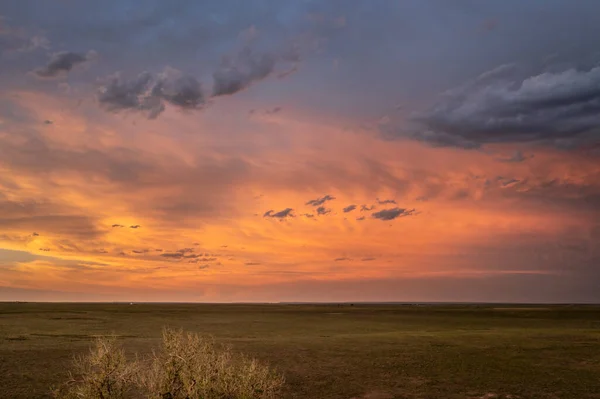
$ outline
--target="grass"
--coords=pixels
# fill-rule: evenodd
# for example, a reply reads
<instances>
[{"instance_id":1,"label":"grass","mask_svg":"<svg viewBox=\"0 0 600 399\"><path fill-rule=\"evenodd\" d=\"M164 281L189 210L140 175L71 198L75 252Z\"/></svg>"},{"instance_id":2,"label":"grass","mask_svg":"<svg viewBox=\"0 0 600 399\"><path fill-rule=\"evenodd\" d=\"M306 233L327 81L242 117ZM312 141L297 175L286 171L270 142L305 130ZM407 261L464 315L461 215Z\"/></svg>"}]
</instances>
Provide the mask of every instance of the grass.
<instances>
[{"instance_id":1,"label":"grass","mask_svg":"<svg viewBox=\"0 0 600 399\"><path fill-rule=\"evenodd\" d=\"M217 341L273 367L284 374L286 380L281 398L323 399L330 398L351 399L421 398L449 399L490 398L557 399L583 399L600 398L600 306L571 306L447 305L425 306L376 305L235 305L155 304L64 304L0 303L0 398L23 399L50 398L50 386L56 386L65 380L74 354L86 354L96 337L114 334L120 344L129 350L148 355L160 342L163 325L216 337Z\"/></svg>"}]
</instances>

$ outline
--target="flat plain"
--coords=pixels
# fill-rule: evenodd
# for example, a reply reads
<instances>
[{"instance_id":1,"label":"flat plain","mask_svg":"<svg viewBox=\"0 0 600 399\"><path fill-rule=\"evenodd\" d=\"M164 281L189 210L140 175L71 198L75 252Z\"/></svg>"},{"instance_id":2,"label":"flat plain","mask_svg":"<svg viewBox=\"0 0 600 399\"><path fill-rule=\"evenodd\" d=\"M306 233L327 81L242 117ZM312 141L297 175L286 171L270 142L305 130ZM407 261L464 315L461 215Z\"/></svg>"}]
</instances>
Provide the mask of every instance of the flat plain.
<instances>
[{"instance_id":1,"label":"flat plain","mask_svg":"<svg viewBox=\"0 0 600 399\"><path fill-rule=\"evenodd\" d=\"M0 303L0 398L21 399L49 398L49 389L64 380L74 354L85 353L95 336L116 334L128 352L144 354L159 343L162 329L166 326L212 335L217 341L229 344L236 350L267 362L285 375L286 383L282 398L323 399L382 399L405 398L436 399L515 398L585 399L600 398L600 306L584 305L501 305L319 304L174 304Z\"/></svg>"}]
</instances>

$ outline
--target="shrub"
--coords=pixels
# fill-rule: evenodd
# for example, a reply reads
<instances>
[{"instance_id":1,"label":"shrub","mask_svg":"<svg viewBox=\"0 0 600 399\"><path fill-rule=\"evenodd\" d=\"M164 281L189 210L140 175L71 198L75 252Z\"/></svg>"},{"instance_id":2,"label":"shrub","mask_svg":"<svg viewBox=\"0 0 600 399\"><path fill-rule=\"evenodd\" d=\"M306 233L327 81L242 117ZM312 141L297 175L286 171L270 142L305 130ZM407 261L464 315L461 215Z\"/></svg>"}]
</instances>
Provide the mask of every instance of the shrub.
<instances>
[{"instance_id":1,"label":"shrub","mask_svg":"<svg viewBox=\"0 0 600 399\"><path fill-rule=\"evenodd\" d=\"M74 372L69 372L69 380L58 389L54 391L54 396L59 399L124 399L133 397L133 393L136 368L136 364L127 361L124 351L116 344L116 337L98 337L87 355L73 358Z\"/></svg>"},{"instance_id":2,"label":"shrub","mask_svg":"<svg viewBox=\"0 0 600 399\"><path fill-rule=\"evenodd\" d=\"M154 350L152 356L142 361L127 361L124 351L117 346L115 337L97 339L89 354L75 359L75 371L69 375L69 380L53 393L57 399L131 399L135 398L158 399L274 399L284 383L283 377L269 367L243 355L234 354L229 347L216 344L214 340L194 333L186 333L181 330L164 329L162 344L158 350Z\"/></svg>"},{"instance_id":3,"label":"shrub","mask_svg":"<svg viewBox=\"0 0 600 399\"><path fill-rule=\"evenodd\" d=\"M197 334L165 329L163 333L163 344L160 352L155 352L139 375L139 384L147 398L179 399L273 399L283 384L283 378L266 366L244 356L233 354L230 348L217 345L213 339L202 337Z\"/></svg>"}]
</instances>

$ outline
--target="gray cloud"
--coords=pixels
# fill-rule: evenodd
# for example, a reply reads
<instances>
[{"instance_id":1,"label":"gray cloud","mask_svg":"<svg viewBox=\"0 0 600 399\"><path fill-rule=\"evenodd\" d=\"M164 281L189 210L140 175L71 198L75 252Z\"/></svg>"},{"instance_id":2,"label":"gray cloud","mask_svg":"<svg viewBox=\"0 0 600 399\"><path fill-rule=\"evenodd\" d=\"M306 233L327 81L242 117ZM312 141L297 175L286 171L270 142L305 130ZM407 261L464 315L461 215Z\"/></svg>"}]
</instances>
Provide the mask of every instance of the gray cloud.
<instances>
[{"instance_id":1,"label":"gray cloud","mask_svg":"<svg viewBox=\"0 0 600 399\"><path fill-rule=\"evenodd\" d=\"M129 228L133 229L137 229L142 227L139 225L132 225L130 226L129 227Z\"/></svg>"},{"instance_id":2,"label":"gray cloud","mask_svg":"<svg viewBox=\"0 0 600 399\"><path fill-rule=\"evenodd\" d=\"M321 206L316 209L318 215L325 215L331 212L331 209L326 208L323 206Z\"/></svg>"},{"instance_id":3,"label":"gray cloud","mask_svg":"<svg viewBox=\"0 0 600 399\"><path fill-rule=\"evenodd\" d=\"M516 163L523 162L526 160L534 157L534 154L525 156L520 150L516 150L510 157L502 158L496 158L497 161L507 163Z\"/></svg>"},{"instance_id":4,"label":"gray cloud","mask_svg":"<svg viewBox=\"0 0 600 399\"><path fill-rule=\"evenodd\" d=\"M264 79L274 71L276 63L276 57L270 54L255 54L250 48L246 47L233 57L223 57L220 67L213 73L213 97L234 94L247 88L254 82Z\"/></svg>"},{"instance_id":5,"label":"gray cloud","mask_svg":"<svg viewBox=\"0 0 600 399\"><path fill-rule=\"evenodd\" d=\"M165 109L165 102L182 110L192 110L199 109L204 105L205 100L201 84L197 79L192 76L183 74L172 68L166 68L163 73L155 75L145 71L135 78L128 80L123 79L119 72L107 78L105 84L100 87L97 98L101 106L108 111L116 113L122 111L136 111L146 113L149 119L153 119L159 116Z\"/></svg>"},{"instance_id":6,"label":"gray cloud","mask_svg":"<svg viewBox=\"0 0 600 399\"><path fill-rule=\"evenodd\" d=\"M73 69L76 66L92 60L95 56L95 52L91 51L84 55L79 53L64 51L66 52L60 52L53 54L49 61L45 66L36 69L32 72L37 76L43 78L54 78L67 73Z\"/></svg>"},{"instance_id":7,"label":"gray cloud","mask_svg":"<svg viewBox=\"0 0 600 399\"><path fill-rule=\"evenodd\" d=\"M293 209L291 208L287 208L285 209L274 213L274 211L270 210L264 213L263 216L264 217L278 218L282 219L288 217L293 217L293 213L292 215Z\"/></svg>"},{"instance_id":8,"label":"gray cloud","mask_svg":"<svg viewBox=\"0 0 600 399\"><path fill-rule=\"evenodd\" d=\"M382 205L389 204L396 204L398 203L394 200L387 199L385 200L380 200L378 197L376 200L378 204Z\"/></svg>"},{"instance_id":9,"label":"gray cloud","mask_svg":"<svg viewBox=\"0 0 600 399\"><path fill-rule=\"evenodd\" d=\"M409 210L407 209L401 208L395 207L397 208L386 209L373 213L372 216L373 218L387 221L395 219L398 217L408 216L414 213L414 209Z\"/></svg>"},{"instance_id":10,"label":"gray cloud","mask_svg":"<svg viewBox=\"0 0 600 399\"><path fill-rule=\"evenodd\" d=\"M322 205L323 204L328 201L334 200L336 198L330 195L326 195L323 197L319 198L306 202L305 205L318 206Z\"/></svg>"},{"instance_id":11,"label":"gray cloud","mask_svg":"<svg viewBox=\"0 0 600 399\"><path fill-rule=\"evenodd\" d=\"M486 143L544 141L559 144L566 140L570 142L575 139L597 141L600 137L600 66L586 69L568 69L557 72L541 72L534 74L526 74L511 66L501 66L456 89L444 93L438 103L425 113L415 118L424 128L413 135L414 138L440 145L474 148Z\"/></svg>"},{"instance_id":12,"label":"gray cloud","mask_svg":"<svg viewBox=\"0 0 600 399\"><path fill-rule=\"evenodd\" d=\"M370 211L374 209L376 207L372 205L373 206L368 206L363 204L363 206L362 204L360 209L361 213L363 211Z\"/></svg>"},{"instance_id":13,"label":"gray cloud","mask_svg":"<svg viewBox=\"0 0 600 399\"><path fill-rule=\"evenodd\" d=\"M353 211L357 206L353 204L343 208L343 212L346 213Z\"/></svg>"},{"instance_id":14,"label":"gray cloud","mask_svg":"<svg viewBox=\"0 0 600 399\"><path fill-rule=\"evenodd\" d=\"M339 258L335 258L334 261L338 262L339 261L345 261L350 260L350 258L344 257L337 257Z\"/></svg>"},{"instance_id":15,"label":"gray cloud","mask_svg":"<svg viewBox=\"0 0 600 399\"><path fill-rule=\"evenodd\" d=\"M362 216L355 219L358 221L362 221L365 220L365 216Z\"/></svg>"},{"instance_id":16,"label":"gray cloud","mask_svg":"<svg viewBox=\"0 0 600 399\"><path fill-rule=\"evenodd\" d=\"M364 257L366 258L362 258L361 261L372 261L376 259L377 258L371 257Z\"/></svg>"}]
</instances>

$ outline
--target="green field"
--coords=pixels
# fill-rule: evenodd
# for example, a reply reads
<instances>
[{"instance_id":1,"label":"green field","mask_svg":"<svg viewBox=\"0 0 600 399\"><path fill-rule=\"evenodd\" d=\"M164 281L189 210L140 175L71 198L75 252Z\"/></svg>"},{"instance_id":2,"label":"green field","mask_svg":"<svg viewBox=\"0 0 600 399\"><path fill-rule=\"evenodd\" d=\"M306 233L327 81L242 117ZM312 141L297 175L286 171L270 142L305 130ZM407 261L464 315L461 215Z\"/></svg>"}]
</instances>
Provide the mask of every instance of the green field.
<instances>
[{"instance_id":1,"label":"green field","mask_svg":"<svg viewBox=\"0 0 600 399\"><path fill-rule=\"evenodd\" d=\"M49 387L64 381L73 354L86 351L95 336L113 333L118 335L128 350L142 353L159 343L162 326L181 327L187 330L213 335L217 340L231 344L234 349L268 362L285 375L286 386L283 398L321 399L447 398L530 398L575 399L600 398L600 306L420 305L213 305L177 304L68 304L0 303L0 398L27 399L48 397Z\"/></svg>"}]
</instances>

